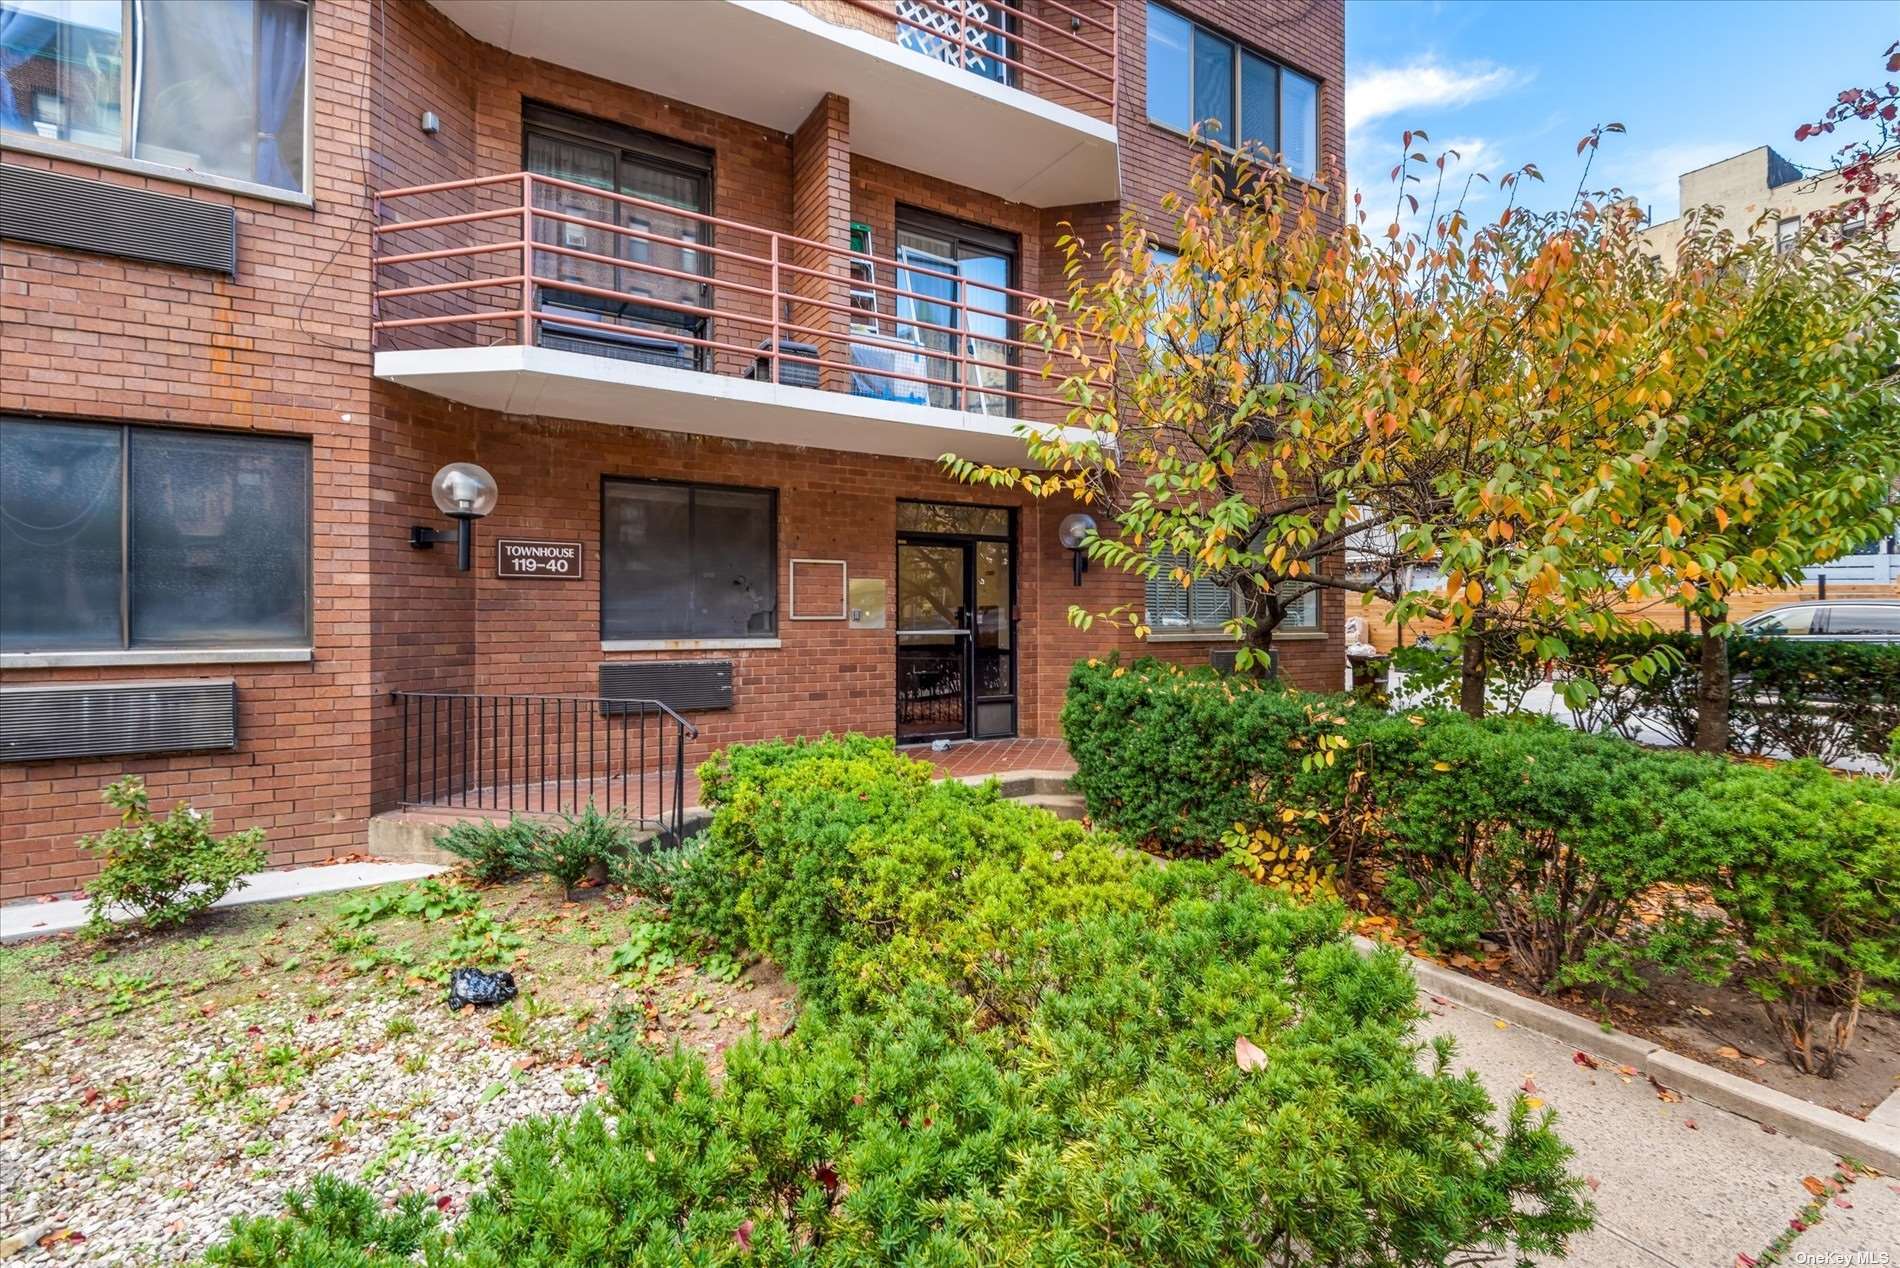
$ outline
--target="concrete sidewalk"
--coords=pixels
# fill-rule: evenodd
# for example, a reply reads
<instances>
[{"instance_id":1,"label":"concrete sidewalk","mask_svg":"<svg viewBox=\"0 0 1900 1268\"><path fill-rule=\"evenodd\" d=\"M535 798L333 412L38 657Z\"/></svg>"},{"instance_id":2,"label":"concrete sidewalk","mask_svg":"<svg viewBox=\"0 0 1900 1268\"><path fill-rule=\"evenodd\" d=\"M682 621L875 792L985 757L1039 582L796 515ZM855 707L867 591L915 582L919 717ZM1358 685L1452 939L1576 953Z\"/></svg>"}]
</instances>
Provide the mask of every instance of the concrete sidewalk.
<instances>
[{"instance_id":1,"label":"concrete sidewalk","mask_svg":"<svg viewBox=\"0 0 1900 1268\"><path fill-rule=\"evenodd\" d=\"M252 873L245 884L213 905L220 908L274 901L416 879L444 870L439 866L416 863L357 862L320 865ZM63 899L50 902L26 901L0 905L0 942L70 932L85 924L88 904L85 899ZM113 919L129 918L119 913Z\"/></svg>"},{"instance_id":2,"label":"concrete sidewalk","mask_svg":"<svg viewBox=\"0 0 1900 1268\"><path fill-rule=\"evenodd\" d=\"M1596 1180L1597 1228L1575 1242L1565 1263L1593 1268L1737 1268L1762 1252L1812 1200L1802 1178L1830 1179L1837 1157L1689 1096L1666 1102L1644 1075L1622 1076L1615 1061L1604 1057L1594 1070L1574 1060L1574 1047L1463 1005L1420 997L1429 1014L1421 1029L1424 1037L1447 1033L1457 1040L1454 1068L1474 1070L1501 1107L1530 1080L1538 1098L1559 1113L1557 1131L1577 1152L1572 1169ZM1851 1206L1828 1204L1825 1218L1800 1234L1783 1263L1825 1263L1900 1264L1900 1189L1894 1176L1864 1177L1841 1195Z\"/></svg>"}]
</instances>

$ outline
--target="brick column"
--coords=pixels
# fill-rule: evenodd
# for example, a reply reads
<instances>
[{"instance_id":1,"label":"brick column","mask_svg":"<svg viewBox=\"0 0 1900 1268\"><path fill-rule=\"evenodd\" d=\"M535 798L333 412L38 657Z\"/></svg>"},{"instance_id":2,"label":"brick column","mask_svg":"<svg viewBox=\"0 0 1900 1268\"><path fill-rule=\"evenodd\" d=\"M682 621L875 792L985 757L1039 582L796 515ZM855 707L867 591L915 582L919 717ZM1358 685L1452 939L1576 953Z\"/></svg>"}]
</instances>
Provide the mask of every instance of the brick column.
<instances>
[{"instance_id":1,"label":"brick column","mask_svg":"<svg viewBox=\"0 0 1900 1268\"><path fill-rule=\"evenodd\" d=\"M850 169L849 100L835 94L825 94L794 135L792 167L793 234L844 251L850 249ZM821 359L820 386L833 392L849 390L848 312L794 302L790 308L791 321L808 329L786 334L790 341L816 345ZM825 278L789 273L782 284L794 294L846 305L849 291L848 257L807 247L796 247L786 252L791 264L825 271ZM781 378L791 378L792 364L781 368Z\"/></svg>"}]
</instances>

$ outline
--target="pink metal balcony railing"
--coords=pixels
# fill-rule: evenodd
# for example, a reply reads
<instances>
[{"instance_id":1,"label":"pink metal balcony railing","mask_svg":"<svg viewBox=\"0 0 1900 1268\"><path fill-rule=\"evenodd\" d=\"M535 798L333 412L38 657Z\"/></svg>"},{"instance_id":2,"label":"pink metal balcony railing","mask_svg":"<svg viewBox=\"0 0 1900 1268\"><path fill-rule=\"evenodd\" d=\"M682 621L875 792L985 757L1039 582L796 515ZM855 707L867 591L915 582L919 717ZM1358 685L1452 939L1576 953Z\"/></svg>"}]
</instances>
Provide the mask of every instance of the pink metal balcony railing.
<instances>
[{"instance_id":1,"label":"pink metal balcony railing","mask_svg":"<svg viewBox=\"0 0 1900 1268\"><path fill-rule=\"evenodd\" d=\"M878 31L902 46L981 76L1112 121L1116 97L1118 53L1117 6L1110 0L1028 0L1016 5L997 0L830 0L864 15L857 23ZM812 5L815 12L826 13L823 5Z\"/></svg>"},{"instance_id":2,"label":"pink metal balcony railing","mask_svg":"<svg viewBox=\"0 0 1900 1268\"><path fill-rule=\"evenodd\" d=\"M376 225L375 345L379 350L539 344L861 395L1055 423L1067 414L1055 381L1077 367L1022 337L1041 296L904 259L877 256L549 176L519 172L384 191L377 195L382 216L412 208L431 213Z\"/></svg>"}]
</instances>

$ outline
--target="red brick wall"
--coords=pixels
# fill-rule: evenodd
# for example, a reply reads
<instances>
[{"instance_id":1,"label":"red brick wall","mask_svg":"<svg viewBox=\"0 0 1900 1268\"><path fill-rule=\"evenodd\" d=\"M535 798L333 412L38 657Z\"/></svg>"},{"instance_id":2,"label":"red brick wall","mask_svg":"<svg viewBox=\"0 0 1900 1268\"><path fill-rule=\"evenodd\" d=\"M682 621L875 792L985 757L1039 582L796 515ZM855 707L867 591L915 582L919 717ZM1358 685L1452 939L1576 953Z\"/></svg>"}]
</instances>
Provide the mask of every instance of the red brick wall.
<instances>
[{"instance_id":1,"label":"red brick wall","mask_svg":"<svg viewBox=\"0 0 1900 1268\"><path fill-rule=\"evenodd\" d=\"M735 652L737 707L701 717L709 745L788 731L892 727L895 677L893 633L783 619L790 558L847 558L854 574L895 580L895 502L902 497L1017 504L1021 730L1053 735L1069 663L1132 641L1102 625L1084 633L1067 622L1071 602L1098 611L1140 598L1139 579L1096 567L1077 590L1054 527L1070 508L955 486L931 464L482 413L370 378L373 224L510 205L516 191L448 192L378 209L370 191L519 170L523 97L651 130L716 152L715 215L782 232L819 222L794 217L794 137L479 44L419 0L315 0L314 207L300 207L17 153L7 159L237 206L240 266L236 279L15 244L0 245L0 409L59 417L270 431L311 437L314 462L315 659L308 664L8 670L6 682L231 676L239 685L241 742L237 753L0 766L0 899L69 888L92 870L72 837L107 826L97 789L128 770L146 773L159 803L186 796L230 827L266 825L277 863L311 861L361 847L364 816L393 801L396 766L392 689L593 691L598 663L599 490L601 474L717 480L779 489L780 649ZM905 202L1021 234L1024 290L1059 290L1055 237L1067 222L1095 242L1113 225L1116 205L1039 210L976 194L887 165L851 160L848 215L873 224L880 255L891 251L894 207ZM1343 148L1341 5L1200 0L1181 7L1322 79L1323 149ZM1120 0L1122 181L1132 200L1149 213L1186 172L1187 145L1144 120L1141 0ZM429 474L458 458L487 464L503 485L500 510L479 528L479 567L457 574L450 551L409 548L410 524L442 525L426 494ZM587 579L573 583L499 582L486 564L501 533L588 542ZM1339 603L1326 596L1327 639L1281 644L1289 676L1314 687L1337 683ZM512 275L519 253L431 261L386 273L381 286ZM383 252L511 241L519 223L507 218L385 241ZM495 322L478 330L428 326L385 337L384 347L514 341L518 329ZM835 177L852 102L826 117L822 223L833 233L840 209ZM382 318L466 311L467 298L430 296L380 304ZM749 348L765 336L758 321L720 320L712 336ZM1204 661L1209 643L1152 643L1145 650L1182 662ZM720 229L718 246L763 251L760 235ZM726 291L731 314L765 317L761 301ZM761 283L762 269L726 262L719 279ZM735 351L716 360L730 374L752 359ZM498 287L480 298L503 308L519 299ZM432 137L416 126L424 109L441 119Z\"/></svg>"},{"instance_id":2,"label":"red brick wall","mask_svg":"<svg viewBox=\"0 0 1900 1268\"><path fill-rule=\"evenodd\" d=\"M73 838L111 824L98 790L125 772L142 773L160 806L183 796L214 815L222 829L264 825L277 863L313 861L360 847L369 800L369 658L364 633L370 621L368 510L368 210L361 138L371 35L366 5L318 0L313 19L315 114L313 209L8 151L5 160L237 207L239 267L235 278L10 242L0 244L0 410L61 418L153 423L308 436L313 447L314 658L309 664L168 666L4 671L9 687L45 681L234 678L238 684L240 745L238 752L0 765L0 899L70 888L94 869Z\"/></svg>"},{"instance_id":3,"label":"red brick wall","mask_svg":"<svg viewBox=\"0 0 1900 1268\"><path fill-rule=\"evenodd\" d=\"M1344 0L1169 0L1169 7L1262 52L1320 81L1320 172L1324 175L1329 164L1344 169ZM1122 195L1161 239L1173 239L1173 218L1161 208L1161 196L1184 185L1194 147L1183 135L1148 121L1146 106L1146 0L1120 0L1120 85L1117 113ZM1333 223L1345 190L1333 190Z\"/></svg>"}]
</instances>

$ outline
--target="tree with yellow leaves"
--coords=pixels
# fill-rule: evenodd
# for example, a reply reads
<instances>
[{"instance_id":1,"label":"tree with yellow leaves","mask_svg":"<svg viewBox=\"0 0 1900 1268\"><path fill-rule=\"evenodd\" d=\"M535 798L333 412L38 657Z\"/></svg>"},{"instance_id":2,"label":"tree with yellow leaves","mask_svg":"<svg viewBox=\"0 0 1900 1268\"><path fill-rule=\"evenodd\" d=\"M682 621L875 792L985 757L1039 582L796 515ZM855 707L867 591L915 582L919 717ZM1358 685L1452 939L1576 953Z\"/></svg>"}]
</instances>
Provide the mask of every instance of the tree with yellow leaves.
<instances>
[{"instance_id":1,"label":"tree with yellow leaves","mask_svg":"<svg viewBox=\"0 0 1900 1268\"><path fill-rule=\"evenodd\" d=\"M1630 598L1663 597L1697 619L1701 633L1697 748L1719 752L1729 744L1728 599L1738 589L1799 583L1807 566L1837 558L1891 530L1900 471L1900 297L1894 286L1896 260L1871 237L1839 244L1811 226L1791 251L1779 252L1766 238L1740 243L1709 218L1693 214L1676 262L1656 291L1663 296L1659 333L1669 352L1675 394L1666 412L1630 420L1634 434L1624 452L1602 466L1592 525L1602 561L1627 579Z\"/></svg>"},{"instance_id":2,"label":"tree with yellow leaves","mask_svg":"<svg viewBox=\"0 0 1900 1268\"><path fill-rule=\"evenodd\" d=\"M1505 176L1513 201L1495 221L1477 226L1443 189L1445 158L1436 161L1438 192L1427 209L1408 188L1435 166L1411 149L1423 134L1407 133L1392 224L1375 233L1361 204L1338 225L1326 195L1250 152L1203 151L1185 196L1167 200L1176 222L1164 242L1131 213L1098 255L1066 236L1068 298L1039 312L1031 336L1080 367L1061 382L1070 434L1025 429L1036 471L945 459L964 480L1077 498L1114 521L1085 545L1090 557L1141 575L1228 586L1239 600L1227 630L1243 645L1242 666L1262 660L1288 607L1312 589L1393 594L1396 619L1437 618L1465 650L1467 707L1482 707L1484 640L1510 637L1561 656L1563 631L1602 628L1618 587L1586 544L1580 517L1599 461L1618 452L1628 419L1664 392L1657 342L1627 306L1649 264L1636 248L1634 211L1580 197L1563 213L1534 217L1515 205L1518 182L1538 176L1533 167ZM1446 584L1432 592L1397 591L1393 580L1414 563L1438 567ZM1071 610L1078 624L1106 618L1146 633L1145 613L1125 607L1102 613ZM1402 229L1405 211L1424 216L1422 230Z\"/></svg>"}]
</instances>

